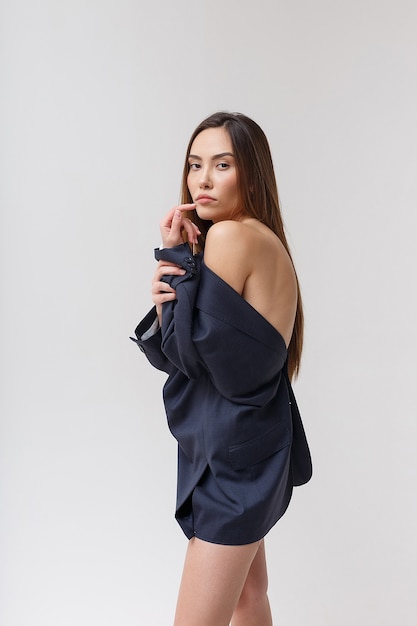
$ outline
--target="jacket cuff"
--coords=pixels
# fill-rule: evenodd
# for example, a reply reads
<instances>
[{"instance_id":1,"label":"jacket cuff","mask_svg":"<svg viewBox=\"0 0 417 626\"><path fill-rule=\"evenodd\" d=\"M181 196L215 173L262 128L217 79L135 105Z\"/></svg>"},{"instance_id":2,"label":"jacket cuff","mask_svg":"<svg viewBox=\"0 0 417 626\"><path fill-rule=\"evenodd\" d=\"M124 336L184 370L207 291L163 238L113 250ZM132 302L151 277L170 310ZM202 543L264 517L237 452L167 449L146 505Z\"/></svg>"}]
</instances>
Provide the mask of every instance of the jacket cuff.
<instances>
[{"instance_id":1,"label":"jacket cuff","mask_svg":"<svg viewBox=\"0 0 417 626\"><path fill-rule=\"evenodd\" d=\"M143 352L142 343L156 335L160 329L158 317L156 311L156 306L152 307L152 308L138 325L135 330L136 337L130 337L130 339L136 343Z\"/></svg>"},{"instance_id":2,"label":"jacket cuff","mask_svg":"<svg viewBox=\"0 0 417 626\"><path fill-rule=\"evenodd\" d=\"M180 266L186 271L189 277L190 277L197 273L197 264L190 247L188 243L186 243L170 248L156 248L154 252L156 261L162 260L170 262Z\"/></svg>"},{"instance_id":3,"label":"jacket cuff","mask_svg":"<svg viewBox=\"0 0 417 626\"><path fill-rule=\"evenodd\" d=\"M159 319L157 315L149 328L139 337L141 341L145 341L153 336L157 333L160 328Z\"/></svg>"}]
</instances>

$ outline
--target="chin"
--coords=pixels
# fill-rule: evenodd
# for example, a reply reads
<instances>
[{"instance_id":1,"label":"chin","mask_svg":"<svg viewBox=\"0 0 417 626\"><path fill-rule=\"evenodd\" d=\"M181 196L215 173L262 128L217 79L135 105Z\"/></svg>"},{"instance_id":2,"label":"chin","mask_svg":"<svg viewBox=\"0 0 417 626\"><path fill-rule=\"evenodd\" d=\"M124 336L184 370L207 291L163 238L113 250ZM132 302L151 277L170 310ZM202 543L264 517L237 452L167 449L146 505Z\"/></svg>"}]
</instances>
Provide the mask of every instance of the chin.
<instances>
[{"instance_id":1,"label":"chin","mask_svg":"<svg viewBox=\"0 0 417 626\"><path fill-rule=\"evenodd\" d=\"M197 204L196 208L195 210L199 218L205 221L212 221L212 219L213 211Z\"/></svg>"}]
</instances>

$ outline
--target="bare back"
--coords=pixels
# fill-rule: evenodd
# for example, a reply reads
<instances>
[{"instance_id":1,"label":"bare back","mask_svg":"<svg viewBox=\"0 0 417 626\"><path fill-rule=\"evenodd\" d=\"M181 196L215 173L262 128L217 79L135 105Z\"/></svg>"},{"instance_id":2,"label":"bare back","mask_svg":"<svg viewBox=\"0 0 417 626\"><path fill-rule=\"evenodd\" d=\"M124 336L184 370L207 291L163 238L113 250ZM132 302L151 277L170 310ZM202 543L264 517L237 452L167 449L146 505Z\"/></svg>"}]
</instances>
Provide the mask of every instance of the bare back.
<instances>
[{"instance_id":1,"label":"bare back","mask_svg":"<svg viewBox=\"0 0 417 626\"><path fill-rule=\"evenodd\" d=\"M266 226L254 218L248 218L239 222L228 220L218 222L211 227L207 236L204 256L206 265L239 293L281 334L288 346L292 335L297 303L297 283L292 263L283 245L276 235Z\"/></svg>"}]
</instances>

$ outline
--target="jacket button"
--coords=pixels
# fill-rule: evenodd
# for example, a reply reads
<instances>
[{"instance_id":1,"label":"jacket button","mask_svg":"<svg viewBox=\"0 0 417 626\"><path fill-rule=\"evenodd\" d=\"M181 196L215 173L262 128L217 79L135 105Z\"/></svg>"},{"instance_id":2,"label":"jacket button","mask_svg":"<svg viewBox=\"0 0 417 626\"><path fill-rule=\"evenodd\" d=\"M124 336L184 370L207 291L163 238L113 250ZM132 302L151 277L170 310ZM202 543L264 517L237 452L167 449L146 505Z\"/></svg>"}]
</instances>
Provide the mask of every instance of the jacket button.
<instances>
[{"instance_id":1,"label":"jacket button","mask_svg":"<svg viewBox=\"0 0 417 626\"><path fill-rule=\"evenodd\" d=\"M195 260L191 257L187 257L184 259L184 263L187 267L191 274L194 274L196 271L196 264Z\"/></svg>"}]
</instances>

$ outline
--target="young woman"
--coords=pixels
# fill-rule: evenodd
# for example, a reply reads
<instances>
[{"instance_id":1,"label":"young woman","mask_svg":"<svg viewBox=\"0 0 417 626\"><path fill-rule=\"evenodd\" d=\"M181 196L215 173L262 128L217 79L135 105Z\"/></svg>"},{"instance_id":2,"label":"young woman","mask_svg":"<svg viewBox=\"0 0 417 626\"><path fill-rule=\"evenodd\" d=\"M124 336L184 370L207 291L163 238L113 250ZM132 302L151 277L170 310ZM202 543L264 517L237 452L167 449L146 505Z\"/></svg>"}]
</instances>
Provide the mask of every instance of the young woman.
<instances>
[{"instance_id":1,"label":"young woman","mask_svg":"<svg viewBox=\"0 0 417 626\"><path fill-rule=\"evenodd\" d=\"M189 541L173 626L229 626L270 626L272 622L268 599L264 537L286 510L294 486L307 482L312 474L310 454L290 382L299 369L303 336L303 313L297 278L284 232L273 166L267 139L259 126L245 115L220 112L205 119L194 132L188 146L183 177L182 204L170 211L161 222L162 248L154 252L159 264L153 279L152 298L155 306L136 328L136 341L153 366L169 373L164 389L164 400L170 429L178 442L178 484L176 517Z\"/></svg>"}]
</instances>

